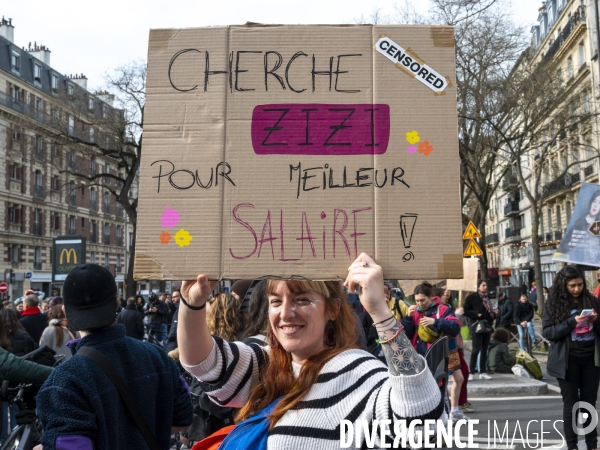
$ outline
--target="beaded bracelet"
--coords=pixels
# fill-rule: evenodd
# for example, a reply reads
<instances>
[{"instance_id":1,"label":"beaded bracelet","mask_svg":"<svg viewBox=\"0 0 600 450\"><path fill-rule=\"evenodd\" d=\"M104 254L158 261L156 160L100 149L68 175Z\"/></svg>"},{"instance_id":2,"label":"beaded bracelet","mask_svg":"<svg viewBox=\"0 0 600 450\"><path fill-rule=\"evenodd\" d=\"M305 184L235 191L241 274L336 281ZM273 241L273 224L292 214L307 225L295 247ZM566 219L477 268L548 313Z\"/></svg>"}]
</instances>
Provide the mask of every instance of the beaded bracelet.
<instances>
[{"instance_id":1,"label":"beaded bracelet","mask_svg":"<svg viewBox=\"0 0 600 450\"><path fill-rule=\"evenodd\" d=\"M372 324L372 326L374 326L382 324L392 319L394 319L394 316L392 316L384 320L377 323Z\"/></svg>"},{"instance_id":2,"label":"beaded bracelet","mask_svg":"<svg viewBox=\"0 0 600 450\"><path fill-rule=\"evenodd\" d=\"M376 343L379 344L386 344L388 343L397 337L403 331L404 327L402 325L398 330L390 339L386 340L376 340Z\"/></svg>"}]
</instances>

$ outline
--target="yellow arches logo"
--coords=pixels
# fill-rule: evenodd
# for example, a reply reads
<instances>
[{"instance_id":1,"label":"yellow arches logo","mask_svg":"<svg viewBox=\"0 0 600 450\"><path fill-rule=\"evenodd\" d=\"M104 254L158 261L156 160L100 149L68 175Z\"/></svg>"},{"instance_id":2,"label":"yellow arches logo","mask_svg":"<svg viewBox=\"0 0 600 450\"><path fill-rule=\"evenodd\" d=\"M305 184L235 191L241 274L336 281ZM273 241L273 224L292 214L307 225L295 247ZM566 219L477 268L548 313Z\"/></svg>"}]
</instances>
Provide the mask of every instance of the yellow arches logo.
<instances>
[{"instance_id":1,"label":"yellow arches logo","mask_svg":"<svg viewBox=\"0 0 600 450\"><path fill-rule=\"evenodd\" d=\"M66 260L67 264L69 264L71 259L71 255L73 258L73 264L77 264L77 256L75 251L76 250L72 248L70 249L62 249L59 259L59 264L63 265L63 256L66 255Z\"/></svg>"}]
</instances>

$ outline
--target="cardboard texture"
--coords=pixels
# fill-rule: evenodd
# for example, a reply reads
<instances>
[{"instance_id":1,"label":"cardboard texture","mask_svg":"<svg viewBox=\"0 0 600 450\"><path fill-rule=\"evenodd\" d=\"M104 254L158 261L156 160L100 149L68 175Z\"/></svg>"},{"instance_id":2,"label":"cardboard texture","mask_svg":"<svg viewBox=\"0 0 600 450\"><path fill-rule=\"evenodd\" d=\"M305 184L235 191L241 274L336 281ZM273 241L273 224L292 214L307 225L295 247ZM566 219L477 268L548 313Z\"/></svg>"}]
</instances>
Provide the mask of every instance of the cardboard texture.
<instances>
[{"instance_id":1,"label":"cardboard texture","mask_svg":"<svg viewBox=\"0 0 600 450\"><path fill-rule=\"evenodd\" d=\"M144 149L140 172L139 204L134 277L138 279L192 279L202 272L212 279L269 277L321 279L345 278L350 263L363 251L371 255L383 268L386 279L463 278L454 50L452 28L429 26L253 26L151 30L150 35L144 129Z\"/></svg>"},{"instance_id":2,"label":"cardboard texture","mask_svg":"<svg viewBox=\"0 0 600 450\"><path fill-rule=\"evenodd\" d=\"M477 291L477 280L478 267L479 259L475 258L465 258L463 261L463 271L464 275L462 279L447 279L447 289L451 290L464 291Z\"/></svg>"}]
</instances>

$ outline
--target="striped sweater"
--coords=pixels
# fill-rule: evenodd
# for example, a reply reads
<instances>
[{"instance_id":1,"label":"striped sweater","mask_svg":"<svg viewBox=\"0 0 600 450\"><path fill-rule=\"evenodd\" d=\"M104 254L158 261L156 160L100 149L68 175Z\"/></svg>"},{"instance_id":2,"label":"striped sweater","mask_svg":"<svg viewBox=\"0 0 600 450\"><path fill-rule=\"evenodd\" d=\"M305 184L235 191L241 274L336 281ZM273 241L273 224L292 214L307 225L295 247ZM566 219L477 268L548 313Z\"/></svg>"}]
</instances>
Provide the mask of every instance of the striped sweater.
<instances>
[{"instance_id":1,"label":"striped sweater","mask_svg":"<svg viewBox=\"0 0 600 450\"><path fill-rule=\"evenodd\" d=\"M407 419L407 427L410 419L447 419L439 389L429 370L425 368L420 374L409 376L392 376L383 363L365 351L352 349L338 355L325 364L314 385L296 410L288 411L269 433L268 450L336 449L340 448L340 426L341 420L360 421L361 430L363 421ZM207 358L196 366L183 366L187 371L200 380L203 389L215 403L225 406L240 408L246 403L253 388L259 381L259 367L267 362L269 348L262 348L256 344L246 345L240 342L228 342L213 336L215 345ZM374 448L380 448L379 437ZM393 441L393 425L391 432Z\"/></svg>"}]
</instances>

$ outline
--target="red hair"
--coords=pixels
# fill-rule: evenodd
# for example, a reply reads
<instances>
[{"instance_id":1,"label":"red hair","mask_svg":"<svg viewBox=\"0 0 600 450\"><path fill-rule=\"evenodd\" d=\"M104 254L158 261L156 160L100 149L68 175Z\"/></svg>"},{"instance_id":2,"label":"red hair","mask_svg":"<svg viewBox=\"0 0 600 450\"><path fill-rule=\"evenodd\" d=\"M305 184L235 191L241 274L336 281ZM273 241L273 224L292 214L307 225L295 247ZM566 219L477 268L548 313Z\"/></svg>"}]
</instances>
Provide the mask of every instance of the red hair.
<instances>
[{"instance_id":1,"label":"red hair","mask_svg":"<svg viewBox=\"0 0 600 450\"><path fill-rule=\"evenodd\" d=\"M295 378L292 368L292 355L281 347L273 348L272 341L269 362L261 371L259 383L251 393L248 401L238 414L237 421L243 421L270 404L279 397L283 397L269 417L271 430L286 412L296 407L298 403L304 399L316 381L319 374L326 363L341 352L354 348L358 348L354 314L345 299L345 294L341 281L307 281L295 280L289 281L267 280L267 295L273 293L280 282L284 282L291 293L296 293L312 291L321 294L325 299L326 314L330 313L334 318L335 336L335 344L331 347L326 347L319 353L308 358L303 365L298 379ZM268 327L268 335L272 334L270 321Z\"/></svg>"}]
</instances>

